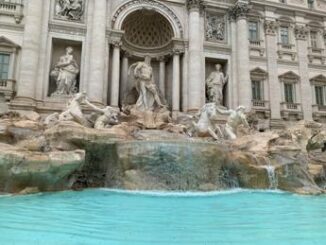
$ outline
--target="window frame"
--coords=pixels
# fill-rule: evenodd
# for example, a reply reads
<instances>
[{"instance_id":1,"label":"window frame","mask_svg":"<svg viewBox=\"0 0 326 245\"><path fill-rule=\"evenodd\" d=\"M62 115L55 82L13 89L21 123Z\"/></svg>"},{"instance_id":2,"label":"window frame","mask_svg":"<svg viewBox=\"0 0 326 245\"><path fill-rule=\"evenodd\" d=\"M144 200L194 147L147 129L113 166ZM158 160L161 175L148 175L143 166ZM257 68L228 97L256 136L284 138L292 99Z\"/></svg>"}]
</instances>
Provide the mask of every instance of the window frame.
<instances>
[{"instance_id":1,"label":"window frame","mask_svg":"<svg viewBox=\"0 0 326 245\"><path fill-rule=\"evenodd\" d=\"M248 31L249 41L254 42L256 42L261 41L260 34L260 22L257 20L251 19L253 20L249 20L248 23ZM256 29L256 38L254 39L252 39L250 34L252 33L251 30L253 29L249 28L252 26L249 24L254 23L255 23Z\"/></svg>"},{"instance_id":2,"label":"window frame","mask_svg":"<svg viewBox=\"0 0 326 245\"><path fill-rule=\"evenodd\" d=\"M0 36L0 53L8 54L9 56L9 61L8 76L7 80L15 80L16 69L16 65L18 53L20 49L20 46L16 44L4 36Z\"/></svg>"},{"instance_id":3,"label":"window frame","mask_svg":"<svg viewBox=\"0 0 326 245\"><path fill-rule=\"evenodd\" d=\"M296 105L301 103L300 101L301 95L299 90L298 84L300 81L300 77L292 71L289 71L279 76L279 80L282 84L282 103L288 104L292 104ZM292 87L292 94L291 96L293 100L292 102L286 98L286 85L291 85Z\"/></svg>"},{"instance_id":4,"label":"window frame","mask_svg":"<svg viewBox=\"0 0 326 245\"><path fill-rule=\"evenodd\" d=\"M319 75L310 79L310 82L313 89L313 94L314 102L313 100L314 105L321 106L326 106L326 77L323 75ZM317 97L317 89L318 87L322 89L322 103L324 104L320 104Z\"/></svg>"},{"instance_id":5,"label":"window frame","mask_svg":"<svg viewBox=\"0 0 326 245\"><path fill-rule=\"evenodd\" d=\"M256 101L265 102L266 100L266 96L268 97L265 93L265 84L267 77L267 72L258 67L250 71L251 87L251 97L252 101ZM253 97L253 83L255 82L259 82L260 84L259 92L261 97L260 100Z\"/></svg>"},{"instance_id":6,"label":"window frame","mask_svg":"<svg viewBox=\"0 0 326 245\"><path fill-rule=\"evenodd\" d=\"M314 29L312 29L311 31L310 29L309 36L309 45L312 49L316 49L320 48L320 45L318 40L319 34L318 36L318 31ZM315 39L312 39L313 36L315 36ZM314 35L311 34L314 33Z\"/></svg>"},{"instance_id":7,"label":"window frame","mask_svg":"<svg viewBox=\"0 0 326 245\"><path fill-rule=\"evenodd\" d=\"M287 81L285 81L283 82L284 96L284 102L288 104L294 104L298 103L296 101L296 92L295 83ZM292 89L291 90L289 94L288 92L287 94L287 89L286 89L287 87ZM291 97L288 97L288 93L290 96Z\"/></svg>"},{"instance_id":8,"label":"window frame","mask_svg":"<svg viewBox=\"0 0 326 245\"><path fill-rule=\"evenodd\" d=\"M10 66L11 60L10 62L11 57L10 53L0 51L0 80L8 80L10 76ZM2 57L7 57L7 62L2 62ZM3 70L3 66L6 65L7 67L7 71ZM6 77L3 77L3 74L6 74Z\"/></svg>"},{"instance_id":9,"label":"window frame","mask_svg":"<svg viewBox=\"0 0 326 245\"><path fill-rule=\"evenodd\" d=\"M290 27L287 25L281 25L279 29L279 33L280 43L282 46L286 46L291 45L290 34ZM287 40L286 44L284 41L283 43L282 33L282 29L286 29L285 28L287 29Z\"/></svg>"},{"instance_id":10,"label":"window frame","mask_svg":"<svg viewBox=\"0 0 326 245\"><path fill-rule=\"evenodd\" d=\"M326 95L325 97L326 89L326 85L316 85L314 86L315 92L314 90L315 94L315 101L316 105L320 106L324 106L326 105L325 101L326 103ZM321 95L320 99L317 92L317 88L320 89Z\"/></svg>"}]
</instances>

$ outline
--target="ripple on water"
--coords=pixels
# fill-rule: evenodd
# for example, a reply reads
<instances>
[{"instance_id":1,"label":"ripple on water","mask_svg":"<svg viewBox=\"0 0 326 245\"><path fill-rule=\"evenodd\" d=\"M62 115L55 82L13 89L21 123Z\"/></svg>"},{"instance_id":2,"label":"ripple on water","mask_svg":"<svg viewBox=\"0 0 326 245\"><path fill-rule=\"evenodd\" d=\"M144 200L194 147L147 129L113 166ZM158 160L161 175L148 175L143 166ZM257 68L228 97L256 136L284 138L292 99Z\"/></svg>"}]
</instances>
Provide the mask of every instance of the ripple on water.
<instances>
[{"instance_id":1,"label":"ripple on water","mask_svg":"<svg viewBox=\"0 0 326 245\"><path fill-rule=\"evenodd\" d=\"M326 221L326 196L310 197L302 196L276 191L252 191L238 189L229 191L204 193L148 192L139 191L135 192L105 189L98 189L79 192L66 192L24 196L9 196L0 198L0 244L67 244L71 245L78 244L96 245L107 244L176 244L180 245L189 244L282 244L308 245L313 244L325 244L326 236L323 228Z\"/></svg>"}]
</instances>

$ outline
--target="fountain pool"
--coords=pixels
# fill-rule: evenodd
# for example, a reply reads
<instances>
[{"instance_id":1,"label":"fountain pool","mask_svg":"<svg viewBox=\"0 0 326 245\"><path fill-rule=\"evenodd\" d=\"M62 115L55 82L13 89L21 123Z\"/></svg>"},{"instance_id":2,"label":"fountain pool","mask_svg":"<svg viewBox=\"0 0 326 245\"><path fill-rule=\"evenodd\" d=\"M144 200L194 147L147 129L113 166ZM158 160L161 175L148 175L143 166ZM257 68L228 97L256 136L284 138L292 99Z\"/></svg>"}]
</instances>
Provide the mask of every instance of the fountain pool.
<instances>
[{"instance_id":1,"label":"fountain pool","mask_svg":"<svg viewBox=\"0 0 326 245\"><path fill-rule=\"evenodd\" d=\"M24 196L0 196L0 244L30 245L39 244L53 245L76 244L99 245L104 244L115 245L162 244L177 245L204 244L237 244L292 245L325 244L326 238L325 226L326 222L326 196L301 196L288 193L238 190L212 193L186 193L124 192L102 189L96 189L79 192L70 192L52 193Z\"/></svg>"}]
</instances>

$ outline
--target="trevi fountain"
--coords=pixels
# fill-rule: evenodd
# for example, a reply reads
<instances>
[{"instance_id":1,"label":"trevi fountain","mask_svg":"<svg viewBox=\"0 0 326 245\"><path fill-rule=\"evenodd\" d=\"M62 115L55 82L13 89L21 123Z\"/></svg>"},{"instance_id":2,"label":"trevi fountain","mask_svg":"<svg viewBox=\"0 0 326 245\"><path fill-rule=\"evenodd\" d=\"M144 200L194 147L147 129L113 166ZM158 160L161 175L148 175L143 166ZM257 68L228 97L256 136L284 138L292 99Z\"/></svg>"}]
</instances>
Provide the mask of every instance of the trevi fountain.
<instances>
[{"instance_id":1,"label":"trevi fountain","mask_svg":"<svg viewBox=\"0 0 326 245\"><path fill-rule=\"evenodd\" d=\"M24 82L18 84L18 93L0 93L0 244L97 244L141 244L267 244L295 245L325 244L326 200L326 124L308 109L307 104L294 103L290 86L301 85L294 71L279 76L282 83L287 84L286 79L294 79L285 87L286 105L292 107L286 112L272 101L278 99L277 85L270 85L271 117L268 125L255 108L247 99L246 74L247 64L240 42L235 64L227 67L227 59L209 59L210 67L203 81L205 103L201 103L200 89L196 84L202 77L204 67L199 64L202 59L196 49L196 29L203 12L210 9L208 1L187 0L191 17L189 35L189 68L184 63L188 46L180 42L182 25L172 11L161 2L177 5L184 1L171 1L131 0L118 9L112 23L118 28L122 12L126 17L128 8L135 8L124 27L127 34L128 25L140 18L143 24L154 16L164 27L167 33L176 32L180 37L159 50L169 48L169 53L156 57L149 48L147 53L139 45L133 59L126 51L131 44L120 30L109 30L106 35L112 35L113 61L109 69L112 78L109 103L102 103L98 98L107 91L98 84L105 74L106 64L102 59L100 35L95 35L102 25L94 25L92 54L87 54L88 64L85 63L81 50L84 45L53 38L51 64L44 76L49 82L47 87L39 87L30 76L33 69L41 74L33 62L33 49L24 43L20 75ZM53 17L58 23L77 22L82 33L86 10L85 1L53 1ZM206 14L206 42L226 42L226 18L219 18ZM248 12L247 1L237 1L235 10L229 9L231 26L237 21L238 39L244 33L242 19ZM101 8L106 1L96 0L87 11L94 23L102 22ZM252 77L277 77L276 59L268 58L269 76L259 68L254 70ZM281 20L275 27L269 22L265 23L266 39L275 38L271 32L284 27ZM38 20L26 15L25 31L32 31ZM235 73L241 82L237 98L229 90L235 83ZM305 40L305 30L295 29L299 44ZM185 91L180 79L186 71L189 83ZM1 56L0 75L4 73L6 58ZM299 94L303 97L312 91L303 86ZM29 0L31 13L40 1ZM0 15L3 8L13 1L0 1ZM126 48L120 68L120 48ZM178 28L167 27L168 22L178 22ZM173 79L172 88L160 82ZM295 64L296 56L286 51L278 56L289 54ZM26 39L32 45L35 36L30 34ZM16 13L14 20L18 23L23 17ZM2 51L1 43L9 41L0 37L0 56ZM180 110L180 104L187 102L186 110ZM164 15L173 17L168 21L161 19ZM89 74L83 73L86 66L90 66ZM261 90L252 85L253 94ZM316 84L316 99L321 94ZM119 90L120 74L124 82ZM303 114L295 112L302 105ZM68 24L63 30L74 30ZM51 22L53 33L58 29ZM179 96L185 92L187 101ZM172 74L163 73L172 68ZM90 84L83 83L87 76ZM38 98L42 93L47 99ZM92 9L99 14L93 16ZM299 55L299 66L303 58ZM324 78L318 76L318 83Z\"/></svg>"}]
</instances>

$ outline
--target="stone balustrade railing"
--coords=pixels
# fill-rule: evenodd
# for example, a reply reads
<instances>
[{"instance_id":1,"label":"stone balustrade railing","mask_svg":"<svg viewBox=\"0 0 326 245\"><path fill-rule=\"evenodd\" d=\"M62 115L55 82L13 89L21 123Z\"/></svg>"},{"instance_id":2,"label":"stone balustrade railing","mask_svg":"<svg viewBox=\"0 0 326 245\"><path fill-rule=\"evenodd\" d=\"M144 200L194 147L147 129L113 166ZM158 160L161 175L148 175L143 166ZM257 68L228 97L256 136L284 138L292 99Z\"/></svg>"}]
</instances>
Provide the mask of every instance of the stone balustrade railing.
<instances>
[{"instance_id":1,"label":"stone balustrade railing","mask_svg":"<svg viewBox=\"0 0 326 245\"><path fill-rule=\"evenodd\" d=\"M280 49L291 50L295 47L294 46L293 44L281 43L282 42L278 43L279 50Z\"/></svg>"},{"instance_id":2,"label":"stone balustrade railing","mask_svg":"<svg viewBox=\"0 0 326 245\"><path fill-rule=\"evenodd\" d=\"M268 109L269 107L269 103L268 101L260 100L252 100L252 106L255 107Z\"/></svg>"},{"instance_id":3,"label":"stone balustrade railing","mask_svg":"<svg viewBox=\"0 0 326 245\"><path fill-rule=\"evenodd\" d=\"M15 93L15 91L16 81L11 79L3 79L5 80L0 80L0 93L4 94L7 101L11 100L14 97Z\"/></svg>"},{"instance_id":4,"label":"stone balustrade railing","mask_svg":"<svg viewBox=\"0 0 326 245\"><path fill-rule=\"evenodd\" d=\"M20 23L23 17L23 1L21 0L0 0L0 15L5 15L14 17L16 23Z\"/></svg>"},{"instance_id":5,"label":"stone balustrade railing","mask_svg":"<svg viewBox=\"0 0 326 245\"><path fill-rule=\"evenodd\" d=\"M261 40L249 40L251 46L253 46L260 47L261 45Z\"/></svg>"},{"instance_id":6,"label":"stone balustrade railing","mask_svg":"<svg viewBox=\"0 0 326 245\"><path fill-rule=\"evenodd\" d=\"M303 110L301 108L301 104L299 103L289 103L283 102L285 103L281 103L282 107L282 110L288 110L295 111L299 111Z\"/></svg>"},{"instance_id":7,"label":"stone balustrade railing","mask_svg":"<svg viewBox=\"0 0 326 245\"><path fill-rule=\"evenodd\" d=\"M326 113L326 105L313 105L313 112L321 112Z\"/></svg>"}]
</instances>

